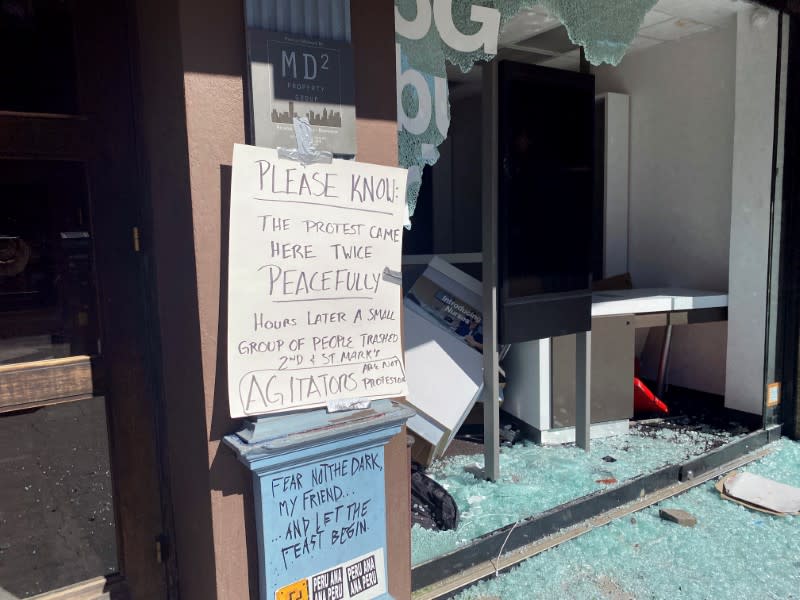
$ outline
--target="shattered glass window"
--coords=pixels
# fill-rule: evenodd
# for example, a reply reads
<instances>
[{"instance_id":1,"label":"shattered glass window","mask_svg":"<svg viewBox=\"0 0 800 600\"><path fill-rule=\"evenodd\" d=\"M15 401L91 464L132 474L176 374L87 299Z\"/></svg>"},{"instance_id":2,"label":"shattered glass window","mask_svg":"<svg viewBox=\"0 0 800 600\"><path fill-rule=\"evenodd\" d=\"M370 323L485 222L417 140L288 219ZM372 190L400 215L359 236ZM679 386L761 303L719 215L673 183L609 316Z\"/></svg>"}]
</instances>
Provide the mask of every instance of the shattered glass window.
<instances>
[{"instance_id":1,"label":"shattered glass window","mask_svg":"<svg viewBox=\"0 0 800 600\"><path fill-rule=\"evenodd\" d=\"M424 166L435 164L439 157L438 147L447 136L450 122L450 112L446 66L447 61L467 73L477 61L490 61L497 53L500 27L520 11L540 4L563 23L573 43L583 46L587 60L595 66L605 62L616 66L623 58L646 14L655 4L657 0L548 0L395 0L396 67L399 159L401 166L410 169L407 201L410 216L414 214ZM476 115L476 122L479 127L480 115Z\"/></svg>"}]
</instances>

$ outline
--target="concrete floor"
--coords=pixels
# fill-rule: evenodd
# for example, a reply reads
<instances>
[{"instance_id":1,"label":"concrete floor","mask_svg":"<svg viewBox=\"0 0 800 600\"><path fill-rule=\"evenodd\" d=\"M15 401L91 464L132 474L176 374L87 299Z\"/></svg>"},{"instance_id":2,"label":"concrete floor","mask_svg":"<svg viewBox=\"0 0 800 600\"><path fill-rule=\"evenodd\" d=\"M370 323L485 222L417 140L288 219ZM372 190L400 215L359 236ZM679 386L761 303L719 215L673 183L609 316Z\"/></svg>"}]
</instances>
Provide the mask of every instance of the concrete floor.
<instances>
[{"instance_id":1,"label":"concrete floor","mask_svg":"<svg viewBox=\"0 0 800 600\"><path fill-rule=\"evenodd\" d=\"M573 445L543 447L528 441L502 447L500 456L501 478L496 482L488 482L479 477L483 462L482 445L469 441L459 440L451 446L445 458L435 461L426 472L452 495L459 509L460 519L458 527L449 531L433 531L414 524L412 531L412 564L417 565L456 549L481 535L602 489L612 488L630 479L708 452L747 433L746 429L736 424L720 427L700 424L687 416L660 422L633 425L628 434L593 441L589 454Z\"/></svg>"},{"instance_id":2,"label":"concrete floor","mask_svg":"<svg viewBox=\"0 0 800 600\"><path fill-rule=\"evenodd\" d=\"M105 409L102 397L89 400L0 416L0 599L4 599L3 593L22 598L117 571L117 557Z\"/></svg>"}]
</instances>

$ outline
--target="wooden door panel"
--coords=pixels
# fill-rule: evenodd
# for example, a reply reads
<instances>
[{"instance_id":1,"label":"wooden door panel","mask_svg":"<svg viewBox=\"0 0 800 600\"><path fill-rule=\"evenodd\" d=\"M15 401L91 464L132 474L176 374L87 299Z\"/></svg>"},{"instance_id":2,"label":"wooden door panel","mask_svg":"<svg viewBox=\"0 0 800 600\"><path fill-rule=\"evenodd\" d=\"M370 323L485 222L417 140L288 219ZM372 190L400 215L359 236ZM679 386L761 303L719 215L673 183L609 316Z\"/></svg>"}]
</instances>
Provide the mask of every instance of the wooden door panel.
<instances>
[{"instance_id":1,"label":"wooden door panel","mask_svg":"<svg viewBox=\"0 0 800 600\"><path fill-rule=\"evenodd\" d=\"M134 246L133 229L139 223L141 185L135 144L127 3L92 0L77 3L75 16L79 103L82 114L88 117L96 134L95 158L88 162L91 214L94 232L94 257L98 283L99 310L106 392L109 405L109 424L120 547L121 571L133 598L164 598L166 593L165 573L156 553L156 541L163 532L160 468L156 430L156 387L146 364L146 338L148 327L144 306L145 298L141 259Z\"/></svg>"},{"instance_id":2,"label":"wooden door panel","mask_svg":"<svg viewBox=\"0 0 800 600\"><path fill-rule=\"evenodd\" d=\"M0 413L48 405L61 402L78 401L92 397L93 391L91 360L90 356L72 356L68 357L0 366Z\"/></svg>"},{"instance_id":3,"label":"wooden door panel","mask_svg":"<svg viewBox=\"0 0 800 600\"><path fill-rule=\"evenodd\" d=\"M40 115L17 113L0 113L0 156L68 160L83 160L91 156L94 151L93 133L89 120L83 117L71 115Z\"/></svg>"}]
</instances>

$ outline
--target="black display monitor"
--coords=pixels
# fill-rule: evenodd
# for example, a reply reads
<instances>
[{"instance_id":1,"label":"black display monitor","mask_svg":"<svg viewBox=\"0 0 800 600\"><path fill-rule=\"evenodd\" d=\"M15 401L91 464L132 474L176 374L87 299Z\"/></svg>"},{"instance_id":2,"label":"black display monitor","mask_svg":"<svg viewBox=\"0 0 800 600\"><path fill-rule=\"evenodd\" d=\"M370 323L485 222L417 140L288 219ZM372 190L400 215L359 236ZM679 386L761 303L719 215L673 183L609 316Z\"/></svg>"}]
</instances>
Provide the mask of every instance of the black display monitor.
<instances>
[{"instance_id":1,"label":"black display monitor","mask_svg":"<svg viewBox=\"0 0 800 600\"><path fill-rule=\"evenodd\" d=\"M505 61L499 63L499 168L498 213L499 342L507 344L585 331L591 329L591 253L594 182L594 79L592 75Z\"/></svg>"}]
</instances>

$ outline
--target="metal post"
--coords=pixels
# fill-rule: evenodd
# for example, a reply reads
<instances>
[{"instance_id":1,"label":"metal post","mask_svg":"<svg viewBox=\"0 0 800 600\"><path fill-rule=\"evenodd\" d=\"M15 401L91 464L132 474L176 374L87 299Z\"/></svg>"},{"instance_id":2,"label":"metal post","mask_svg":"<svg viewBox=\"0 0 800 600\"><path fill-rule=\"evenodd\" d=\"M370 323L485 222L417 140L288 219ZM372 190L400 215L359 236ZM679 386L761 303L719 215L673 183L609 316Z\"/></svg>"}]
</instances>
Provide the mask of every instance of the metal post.
<instances>
[{"instance_id":1,"label":"metal post","mask_svg":"<svg viewBox=\"0 0 800 600\"><path fill-rule=\"evenodd\" d=\"M662 397L665 390L665 383L668 365L672 331L672 324L668 323L665 329L662 345L656 384L656 395L660 398Z\"/></svg>"},{"instance_id":2,"label":"metal post","mask_svg":"<svg viewBox=\"0 0 800 600\"><path fill-rule=\"evenodd\" d=\"M499 478L499 373L497 343L497 252L498 210L497 194L498 186L498 131L497 122L498 100L498 69L496 60L483 65L483 118L482 122L483 144L483 176L482 207L483 229L482 235L483 325L483 402L484 432L484 476L493 482Z\"/></svg>"},{"instance_id":3,"label":"metal post","mask_svg":"<svg viewBox=\"0 0 800 600\"><path fill-rule=\"evenodd\" d=\"M591 406L591 331L576 333L576 445L588 452L590 448Z\"/></svg>"}]
</instances>

